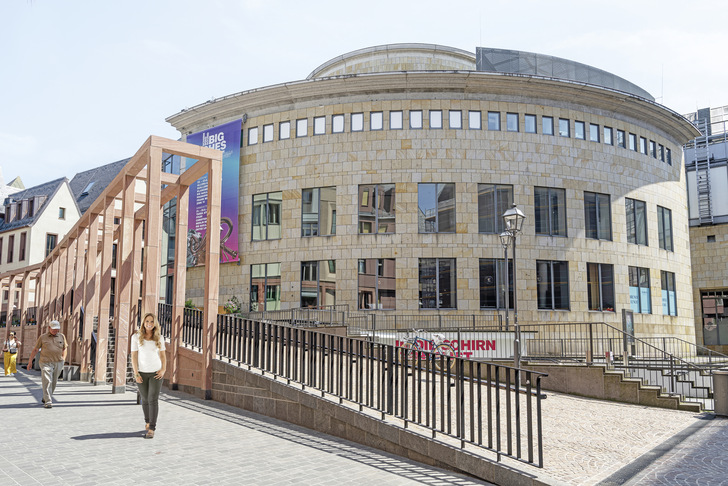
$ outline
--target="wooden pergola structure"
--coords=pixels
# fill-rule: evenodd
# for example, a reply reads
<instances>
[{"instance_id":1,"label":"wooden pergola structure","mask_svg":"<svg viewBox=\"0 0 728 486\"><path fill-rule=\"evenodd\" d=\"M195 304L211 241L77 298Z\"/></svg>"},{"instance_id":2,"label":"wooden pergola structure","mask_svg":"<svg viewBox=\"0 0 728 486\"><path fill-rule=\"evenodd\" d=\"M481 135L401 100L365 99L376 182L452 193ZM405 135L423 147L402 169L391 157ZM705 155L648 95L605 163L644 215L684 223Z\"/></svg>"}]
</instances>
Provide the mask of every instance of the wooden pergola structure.
<instances>
[{"instance_id":1,"label":"wooden pergola structure","mask_svg":"<svg viewBox=\"0 0 728 486\"><path fill-rule=\"evenodd\" d=\"M23 349L29 350L51 320L59 320L69 343L68 363L80 366L81 380L90 380L93 368L96 383L105 383L109 333L108 323L112 321L115 334L112 393L125 393L125 388L130 336L135 332L138 318L148 312L156 314L159 303L163 206L176 197L177 201L173 301L173 318L167 375L170 385L176 389L179 367L179 353L185 298L189 187L207 173L207 229L220 228L222 172L222 152L212 149L154 136L150 136L133 157L42 263L0 274L0 292L9 288L9 298L2 308L8 317L3 337L7 339L11 326L13 292L20 282L20 336L24 337ZM199 386L205 396L210 398L218 303L220 231L207 231L205 242L205 295L203 341L203 366ZM163 157L170 154L197 160L180 175L163 172ZM28 326L30 282L35 282L34 304L36 308L37 326ZM91 344L94 316L98 323L95 363L91 363ZM114 313L110 315L112 276L115 280ZM81 329L82 312L84 325Z\"/></svg>"}]
</instances>

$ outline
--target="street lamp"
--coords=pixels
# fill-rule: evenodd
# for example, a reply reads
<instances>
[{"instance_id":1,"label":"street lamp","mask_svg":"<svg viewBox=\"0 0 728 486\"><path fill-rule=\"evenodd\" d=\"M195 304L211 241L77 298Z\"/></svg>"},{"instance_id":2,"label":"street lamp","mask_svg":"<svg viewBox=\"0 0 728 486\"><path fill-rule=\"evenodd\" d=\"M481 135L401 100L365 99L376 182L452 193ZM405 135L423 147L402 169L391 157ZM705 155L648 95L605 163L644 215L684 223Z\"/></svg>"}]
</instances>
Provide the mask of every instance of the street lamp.
<instances>
[{"instance_id":1,"label":"street lamp","mask_svg":"<svg viewBox=\"0 0 728 486\"><path fill-rule=\"evenodd\" d=\"M504 294L505 304L505 330L508 331L509 329L509 282L508 267L507 263L508 259L508 249L511 240L513 236L509 231L505 231L500 234L500 238L502 246L504 250L505 274Z\"/></svg>"},{"instance_id":2,"label":"street lamp","mask_svg":"<svg viewBox=\"0 0 728 486\"><path fill-rule=\"evenodd\" d=\"M515 204L503 214L503 218L506 230L500 236L502 244L505 250L505 264L506 282L508 282L507 247L508 243L512 241L513 247L512 257L513 261L514 313L513 321L514 320L515 337L514 342L514 364L516 368L520 368L521 357L520 338L520 330L517 317L517 296L516 273L516 240L518 235L522 230L523 224L526 218L524 213ZM506 297L506 322L508 317L508 297ZM508 283L506 283L506 295L508 295Z\"/></svg>"}]
</instances>

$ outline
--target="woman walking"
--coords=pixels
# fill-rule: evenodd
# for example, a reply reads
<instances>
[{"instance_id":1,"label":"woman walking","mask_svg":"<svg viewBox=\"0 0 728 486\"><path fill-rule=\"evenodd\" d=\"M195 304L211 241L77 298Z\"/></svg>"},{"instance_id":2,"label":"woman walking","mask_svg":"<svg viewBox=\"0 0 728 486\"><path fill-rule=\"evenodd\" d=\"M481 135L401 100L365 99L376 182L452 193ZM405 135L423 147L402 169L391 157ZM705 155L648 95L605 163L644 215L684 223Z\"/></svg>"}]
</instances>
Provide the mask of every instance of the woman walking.
<instances>
[{"instance_id":1,"label":"woman walking","mask_svg":"<svg viewBox=\"0 0 728 486\"><path fill-rule=\"evenodd\" d=\"M8 340L4 344L3 348L4 354L4 372L5 376L15 374L17 371L16 366L17 354L19 345L23 344L15 338L15 333L10 331Z\"/></svg>"},{"instance_id":2,"label":"woman walking","mask_svg":"<svg viewBox=\"0 0 728 486\"><path fill-rule=\"evenodd\" d=\"M165 343L161 336L160 325L155 315L147 312L144 317L141 328L132 338L131 344L132 358L132 365L136 382L140 391L142 407L146 424L146 431L145 438L153 439L156 427L158 414L158 399L166 368Z\"/></svg>"}]
</instances>

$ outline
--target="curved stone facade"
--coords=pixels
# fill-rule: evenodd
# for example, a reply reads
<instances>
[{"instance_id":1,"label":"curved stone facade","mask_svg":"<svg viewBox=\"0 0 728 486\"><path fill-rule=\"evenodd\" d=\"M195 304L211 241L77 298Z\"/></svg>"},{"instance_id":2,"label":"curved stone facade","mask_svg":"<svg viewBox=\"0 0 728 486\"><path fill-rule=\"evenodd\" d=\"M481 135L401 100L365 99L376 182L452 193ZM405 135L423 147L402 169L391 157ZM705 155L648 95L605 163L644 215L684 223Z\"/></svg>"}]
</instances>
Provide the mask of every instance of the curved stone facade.
<instances>
[{"instance_id":1,"label":"curved stone facade","mask_svg":"<svg viewBox=\"0 0 728 486\"><path fill-rule=\"evenodd\" d=\"M240 175L240 234L241 265L221 265L221 302L232 296L250 296L252 265L279 264L279 308L293 308L305 303L307 270L302 262L332 262L317 267L320 281L336 276L334 286L318 286L318 304L348 304L350 308L382 313L468 315L493 312L487 263L504 257L496 229L488 228L489 217L504 208L506 197L495 210L488 197L491 184L508 190L527 218L518 242L517 271L518 314L520 323L605 322L621 327L621 310L636 307L647 312L633 314L637 335L673 335L695 342L687 206L681 145L695 135L693 126L677 114L649 100L611 89L563 80L470 71L425 71L370 73L297 82L240 93L181 112L167 119L185 135L244 117ZM257 240L260 221L254 214L254 196L280 194L279 224L269 239ZM370 228L363 194L376 185L380 195L393 188L390 211L379 210L395 224L380 233ZM380 278L382 301L362 301L361 285L372 286L359 273L369 274L367 259L395 269L392 281ZM335 234L308 237L312 189L324 189L313 194L321 202L317 220ZM382 49L356 55L358 65L377 66ZM349 65L343 60L322 66L311 74L332 75ZM201 271L193 270L188 273L188 290L202 285ZM432 262L440 278L429 280L425 270ZM441 282L454 274L455 295ZM429 193L437 194L432 213L427 211ZM630 274L643 279L630 289ZM641 229L646 227L646 245L639 243ZM457 57L458 50L432 50ZM558 271L564 278L543 283ZM599 211L597 234L591 218ZM618 133L624 133L625 147L619 146ZM553 134L543 133L551 118ZM674 281L674 288L663 290L666 281ZM488 126L497 117L501 127ZM636 150L628 148L633 134ZM560 137L560 124L569 131ZM671 227L671 245L665 238Z\"/></svg>"}]
</instances>

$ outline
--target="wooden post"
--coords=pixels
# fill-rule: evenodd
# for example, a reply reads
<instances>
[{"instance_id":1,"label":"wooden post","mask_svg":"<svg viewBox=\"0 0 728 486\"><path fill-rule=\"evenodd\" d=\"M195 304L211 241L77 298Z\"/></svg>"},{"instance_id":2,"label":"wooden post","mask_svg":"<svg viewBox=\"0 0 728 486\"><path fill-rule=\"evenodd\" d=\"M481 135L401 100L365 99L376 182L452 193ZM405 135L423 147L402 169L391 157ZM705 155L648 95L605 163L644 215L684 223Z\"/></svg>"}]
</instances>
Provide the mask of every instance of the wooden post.
<instances>
[{"instance_id":1,"label":"wooden post","mask_svg":"<svg viewBox=\"0 0 728 486\"><path fill-rule=\"evenodd\" d=\"M114 209L115 197L108 196L106 202L103 214L103 227L102 246L100 294L98 315L97 344L95 370L95 383L104 383L106 378L109 328L109 319L111 284L114 217Z\"/></svg>"},{"instance_id":2,"label":"wooden post","mask_svg":"<svg viewBox=\"0 0 728 486\"><path fill-rule=\"evenodd\" d=\"M222 185L222 160L218 159L210 159L208 169L208 184L205 268L205 300L203 330L203 370L202 389L205 399L212 399L212 361L215 356L216 349L217 319L219 291L220 231L221 203L220 196Z\"/></svg>"},{"instance_id":3,"label":"wooden post","mask_svg":"<svg viewBox=\"0 0 728 486\"><path fill-rule=\"evenodd\" d=\"M73 297L73 307L71 320L72 324L71 329L71 335L69 338L69 346L72 339L75 344L72 349L73 353L69 359L69 363L80 364L80 359L82 355L81 348L83 342L80 333L81 311L83 307L85 290L85 270L86 260L85 256L87 243L86 230L82 228L79 232L76 239L76 257L74 274L75 278Z\"/></svg>"},{"instance_id":4,"label":"wooden post","mask_svg":"<svg viewBox=\"0 0 728 486\"><path fill-rule=\"evenodd\" d=\"M149 158L147 167L146 196L146 218L144 260L144 285L145 291L143 299L143 313L151 312L156 315L159 301L160 257L162 233L161 210L161 178L162 148L152 146L149 151Z\"/></svg>"},{"instance_id":5,"label":"wooden post","mask_svg":"<svg viewBox=\"0 0 728 486\"><path fill-rule=\"evenodd\" d=\"M94 318L97 316L98 307L98 299L99 293L97 289L98 251L98 234L100 214L92 214L90 217L90 222L86 236L86 254L85 277L84 281L86 288L84 292L84 330L82 339L80 376L82 381L89 381L91 378L91 371L92 367L91 358L91 349Z\"/></svg>"},{"instance_id":6,"label":"wooden post","mask_svg":"<svg viewBox=\"0 0 728 486\"><path fill-rule=\"evenodd\" d=\"M117 253L117 266L115 310L115 349L113 371L112 393L125 393L125 389L129 346L129 325L131 316L132 298L131 294L133 270L137 263L132 260L134 240L134 207L136 178L132 175L126 175L122 192L122 212L119 230Z\"/></svg>"},{"instance_id":7,"label":"wooden post","mask_svg":"<svg viewBox=\"0 0 728 486\"><path fill-rule=\"evenodd\" d=\"M171 335L170 378L171 388L177 391L179 382L179 348L181 343L182 329L184 314L186 278L186 263L188 220L189 186L180 186L177 195L176 229L173 292L173 313Z\"/></svg>"}]
</instances>

